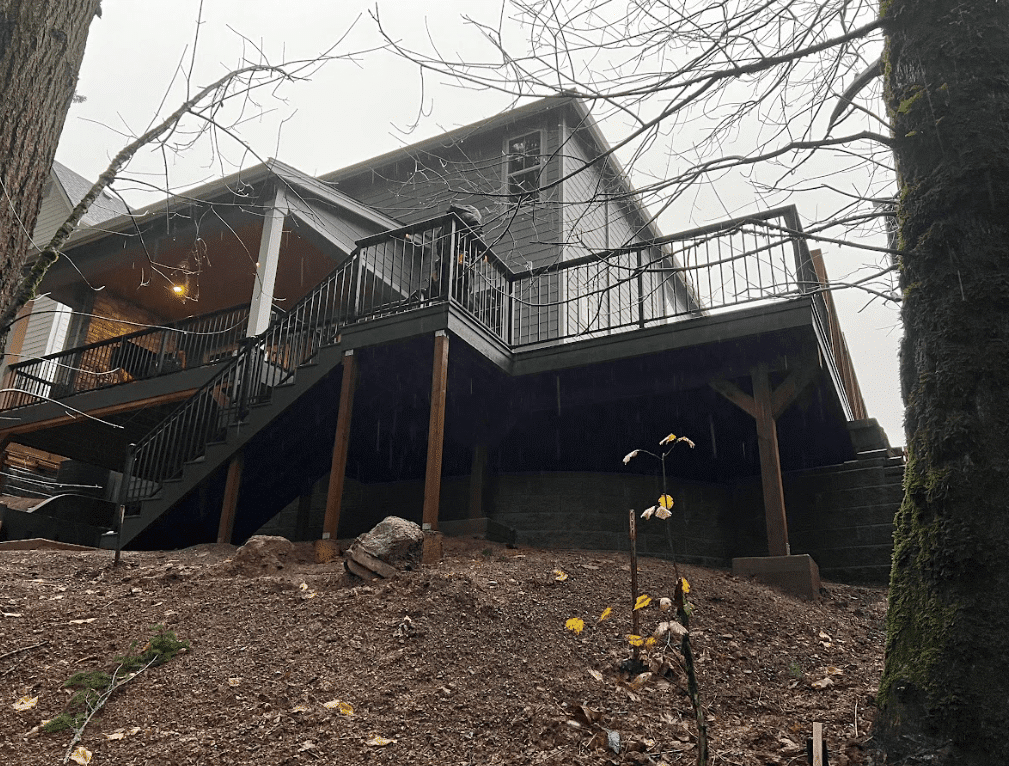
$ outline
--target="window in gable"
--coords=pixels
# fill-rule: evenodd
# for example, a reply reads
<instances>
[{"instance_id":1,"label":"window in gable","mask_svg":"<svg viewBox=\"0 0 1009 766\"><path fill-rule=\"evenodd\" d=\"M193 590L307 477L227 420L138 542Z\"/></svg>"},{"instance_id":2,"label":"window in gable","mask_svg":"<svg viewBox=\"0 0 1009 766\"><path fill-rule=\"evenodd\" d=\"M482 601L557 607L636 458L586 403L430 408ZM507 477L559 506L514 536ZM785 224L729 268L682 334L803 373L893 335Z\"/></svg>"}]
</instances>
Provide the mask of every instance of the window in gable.
<instances>
[{"instance_id":1,"label":"window in gable","mask_svg":"<svg viewBox=\"0 0 1009 766\"><path fill-rule=\"evenodd\" d=\"M515 199L522 198L529 201L538 201L538 188L540 184L540 174L542 161L541 148L541 135L539 130L507 140L506 156L506 182L509 196Z\"/></svg>"}]
</instances>

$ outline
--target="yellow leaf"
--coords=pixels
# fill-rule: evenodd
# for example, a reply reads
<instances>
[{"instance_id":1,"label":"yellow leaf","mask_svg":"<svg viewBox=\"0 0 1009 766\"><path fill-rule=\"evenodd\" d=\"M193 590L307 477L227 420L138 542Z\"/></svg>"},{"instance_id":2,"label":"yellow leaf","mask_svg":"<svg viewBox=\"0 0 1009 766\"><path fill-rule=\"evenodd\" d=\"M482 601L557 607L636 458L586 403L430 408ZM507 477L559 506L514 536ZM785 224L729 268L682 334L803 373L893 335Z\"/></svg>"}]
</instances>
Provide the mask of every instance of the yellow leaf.
<instances>
[{"instance_id":1,"label":"yellow leaf","mask_svg":"<svg viewBox=\"0 0 1009 766\"><path fill-rule=\"evenodd\" d=\"M564 581L568 579L568 574L560 569L554 570L555 580L558 581Z\"/></svg>"},{"instance_id":2,"label":"yellow leaf","mask_svg":"<svg viewBox=\"0 0 1009 766\"><path fill-rule=\"evenodd\" d=\"M660 446L674 442L676 439L676 435L671 433L659 442Z\"/></svg>"},{"instance_id":3,"label":"yellow leaf","mask_svg":"<svg viewBox=\"0 0 1009 766\"><path fill-rule=\"evenodd\" d=\"M641 647L644 643L643 637L639 635L630 634L626 636L631 646L637 647Z\"/></svg>"},{"instance_id":4,"label":"yellow leaf","mask_svg":"<svg viewBox=\"0 0 1009 766\"><path fill-rule=\"evenodd\" d=\"M602 622L608 619L612 614L612 607L606 607L603 611L598 619L598 622Z\"/></svg>"},{"instance_id":5,"label":"yellow leaf","mask_svg":"<svg viewBox=\"0 0 1009 766\"><path fill-rule=\"evenodd\" d=\"M39 698L38 696L33 697L23 696L13 704L13 709L20 712L32 709L36 706Z\"/></svg>"},{"instance_id":6,"label":"yellow leaf","mask_svg":"<svg viewBox=\"0 0 1009 766\"><path fill-rule=\"evenodd\" d=\"M227 680L229 686L236 687L240 685L243 679L239 677L232 677Z\"/></svg>"},{"instance_id":7,"label":"yellow leaf","mask_svg":"<svg viewBox=\"0 0 1009 766\"><path fill-rule=\"evenodd\" d=\"M664 494L659 497L658 501L658 505L667 510L669 510L673 507L674 501L672 497L667 494Z\"/></svg>"},{"instance_id":8,"label":"yellow leaf","mask_svg":"<svg viewBox=\"0 0 1009 766\"><path fill-rule=\"evenodd\" d=\"M641 594L643 595L638 596L634 606L634 611L642 609L646 607L650 604L652 600L650 596L646 594Z\"/></svg>"},{"instance_id":9,"label":"yellow leaf","mask_svg":"<svg viewBox=\"0 0 1009 766\"><path fill-rule=\"evenodd\" d=\"M576 634L580 634L584 628L584 621L578 617L568 618L565 624L566 629L575 633Z\"/></svg>"},{"instance_id":10,"label":"yellow leaf","mask_svg":"<svg viewBox=\"0 0 1009 766\"><path fill-rule=\"evenodd\" d=\"M690 584L686 578L681 578L682 586L682 593L690 593Z\"/></svg>"},{"instance_id":11,"label":"yellow leaf","mask_svg":"<svg viewBox=\"0 0 1009 766\"><path fill-rule=\"evenodd\" d=\"M650 648L654 647L657 643L657 639L653 636L649 636L644 643L645 648Z\"/></svg>"},{"instance_id":12,"label":"yellow leaf","mask_svg":"<svg viewBox=\"0 0 1009 766\"><path fill-rule=\"evenodd\" d=\"M374 747L384 747L396 743L397 740L376 735L374 735L367 740L366 741L366 745Z\"/></svg>"},{"instance_id":13,"label":"yellow leaf","mask_svg":"<svg viewBox=\"0 0 1009 766\"><path fill-rule=\"evenodd\" d=\"M354 714L354 710L351 704L337 699L336 699L323 703L323 706L328 709L335 710L344 715L350 716Z\"/></svg>"},{"instance_id":14,"label":"yellow leaf","mask_svg":"<svg viewBox=\"0 0 1009 766\"><path fill-rule=\"evenodd\" d=\"M78 746L73 752L69 759L82 766L86 766L91 762L92 756L92 752L88 750L83 746Z\"/></svg>"}]
</instances>

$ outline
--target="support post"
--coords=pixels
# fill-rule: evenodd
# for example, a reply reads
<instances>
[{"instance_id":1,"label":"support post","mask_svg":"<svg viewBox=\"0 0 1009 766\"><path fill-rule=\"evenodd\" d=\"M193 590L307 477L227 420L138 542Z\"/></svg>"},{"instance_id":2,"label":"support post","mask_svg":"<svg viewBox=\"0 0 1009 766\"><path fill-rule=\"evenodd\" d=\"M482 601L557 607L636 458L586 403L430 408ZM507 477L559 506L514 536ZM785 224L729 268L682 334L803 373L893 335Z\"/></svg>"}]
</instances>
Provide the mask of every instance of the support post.
<instances>
[{"instance_id":1,"label":"support post","mask_svg":"<svg viewBox=\"0 0 1009 766\"><path fill-rule=\"evenodd\" d=\"M236 513L244 460L243 453L239 452L232 459L228 469L217 540L218 543L230 543L232 538L234 522Z\"/></svg>"},{"instance_id":2,"label":"support post","mask_svg":"<svg viewBox=\"0 0 1009 766\"><path fill-rule=\"evenodd\" d=\"M270 324L275 283L284 221L288 211L283 188L278 188L273 202L265 214L260 245L259 257L247 328L247 337L254 337L265 331Z\"/></svg>"},{"instance_id":3,"label":"support post","mask_svg":"<svg viewBox=\"0 0 1009 766\"><path fill-rule=\"evenodd\" d=\"M336 433L334 441L323 528L322 539L336 538L338 532L345 479L353 406L353 400L356 387L357 367L356 357L353 350L344 352L341 386Z\"/></svg>"},{"instance_id":4,"label":"support post","mask_svg":"<svg viewBox=\"0 0 1009 766\"><path fill-rule=\"evenodd\" d=\"M474 448L469 487L469 518L476 519L484 517L483 501L487 459L487 447L481 444Z\"/></svg>"},{"instance_id":5,"label":"support post","mask_svg":"<svg viewBox=\"0 0 1009 766\"><path fill-rule=\"evenodd\" d=\"M423 524L425 529L436 530L438 525L444 436L445 408L446 406L449 341L446 331L442 330L435 333L428 443L423 512Z\"/></svg>"},{"instance_id":6,"label":"support post","mask_svg":"<svg viewBox=\"0 0 1009 766\"><path fill-rule=\"evenodd\" d=\"M762 363L751 370L754 405L765 510L769 555L774 556L789 556L788 534L775 419L767 363Z\"/></svg>"},{"instance_id":7,"label":"support post","mask_svg":"<svg viewBox=\"0 0 1009 766\"><path fill-rule=\"evenodd\" d=\"M135 459L136 443L130 443L128 448L119 490L119 501L117 511L116 542L116 547L113 566L116 567L120 564L122 532L126 507L129 497L129 485L131 481Z\"/></svg>"}]
</instances>

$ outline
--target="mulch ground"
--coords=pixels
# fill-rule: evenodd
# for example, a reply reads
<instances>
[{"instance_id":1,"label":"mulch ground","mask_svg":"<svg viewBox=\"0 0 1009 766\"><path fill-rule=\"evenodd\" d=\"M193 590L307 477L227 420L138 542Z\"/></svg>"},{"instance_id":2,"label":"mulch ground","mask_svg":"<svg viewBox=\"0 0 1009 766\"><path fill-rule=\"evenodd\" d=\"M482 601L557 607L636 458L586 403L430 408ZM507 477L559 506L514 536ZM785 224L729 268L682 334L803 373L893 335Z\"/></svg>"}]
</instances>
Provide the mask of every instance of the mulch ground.
<instances>
[{"instance_id":1,"label":"mulch ground","mask_svg":"<svg viewBox=\"0 0 1009 766\"><path fill-rule=\"evenodd\" d=\"M143 645L160 624L190 643L189 651L136 677L119 691L85 730L82 742L96 764L416 764L694 764L696 726L677 652L661 643L646 655L651 672L632 677L619 667L630 655L629 569L626 557L613 553L509 549L480 540L450 540L441 563L368 585L343 571L341 560L317 565L310 545L298 545L281 569L236 562L233 546L203 546L183 551L124 554L124 565L114 570L105 552L0 551L0 764L56 764L62 762L71 734L42 734L35 728L63 711L71 694L63 682L80 670L114 669L116 657ZM813 721L823 722L832 766L869 763L865 745L882 665L885 589L827 584L821 603L806 603L721 571L682 566L695 609L691 634L710 737L711 763L744 766L802 764ZM640 589L656 601L641 612L644 632L666 616L658 611L658 598L672 595L675 575L669 562L644 558L640 563ZM586 622L580 635L564 628L571 616ZM23 697L39 699L26 711L13 708ZM610 620L596 621L606 607L615 608Z\"/></svg>"}]
</instances>

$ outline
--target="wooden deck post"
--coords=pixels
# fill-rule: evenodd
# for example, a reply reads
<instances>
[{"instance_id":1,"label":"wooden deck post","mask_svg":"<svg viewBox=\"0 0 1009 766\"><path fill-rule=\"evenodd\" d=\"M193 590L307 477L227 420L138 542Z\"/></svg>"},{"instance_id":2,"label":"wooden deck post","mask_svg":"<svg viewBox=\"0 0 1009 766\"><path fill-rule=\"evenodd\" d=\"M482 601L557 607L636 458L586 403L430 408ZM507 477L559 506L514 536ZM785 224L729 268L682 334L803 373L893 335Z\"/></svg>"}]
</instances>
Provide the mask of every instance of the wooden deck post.
<instances>
[{"instance_id":1,"label":"wooden deck post","mask_svg":"<svg viewBox=\"0 0 1009 766\"><path fill-rule=\"evenodd\" d=\"M756 423L769 552L772 557L790 555L788 532L776 428L776 421L815 378L819 372L818 362L808 360L795 368L775 390L771 391L768 364L762 363L751 369L753 388L752 397L727 380L712 380L709 385L717 392L753 417Z\"/></svg>"},{"instance_id":2,"label":"wooden deck post","mask_svg":"<svg viewBox=\"0 0 1009 766\"><path fill-rule=\"evenodd\" d=\"M356 356L353 350L344 352L341 386L336 433L335 434L322 535L322 539L331 539L337 536L339 525L348 453L354 394L356 389L357 367Z\"/></svg>"},{"instance_id":3,"label":"wooden deck post","mask_svg":"<svg viewBox=\"0 0 1009 766\"><path fill-rule=\"evenodd\" d=\"M753 384L756 424L764 501L769 552L772 557L789 555L788 533L775 419L767 364L762 363L750 371Z\"/></svg>"},{"instance_id":4,"label":"wooden deck post","mask_svg":"<svg viewBox=\"0 0 1009 766\"><path fill-rule=\"evenodd\" d=\"M438 525L444 434L445 410L446 405L449 340L446 332L442 330L435 333L428 443L423 512L423 524L426 529L436 530Z\"/></svg>"},{"instance_id":5,"label":"wooden deck post","mask_svg":"<svg viewBox=\"0 0 1009 766\"><path fill-rule=\"evenodd\" d=\"M230 543L232 538L244 460L244 455L240 451L231 460L228 470L217 539L217 543Z\"/></svg>"}]
</instances>

